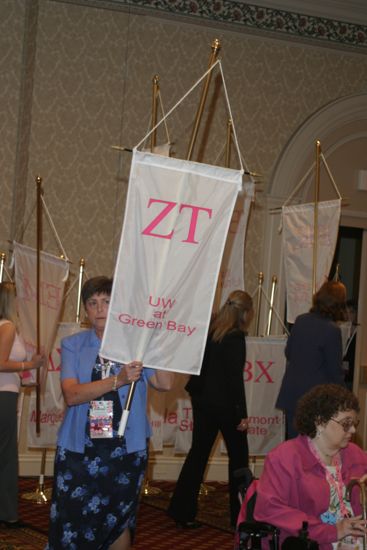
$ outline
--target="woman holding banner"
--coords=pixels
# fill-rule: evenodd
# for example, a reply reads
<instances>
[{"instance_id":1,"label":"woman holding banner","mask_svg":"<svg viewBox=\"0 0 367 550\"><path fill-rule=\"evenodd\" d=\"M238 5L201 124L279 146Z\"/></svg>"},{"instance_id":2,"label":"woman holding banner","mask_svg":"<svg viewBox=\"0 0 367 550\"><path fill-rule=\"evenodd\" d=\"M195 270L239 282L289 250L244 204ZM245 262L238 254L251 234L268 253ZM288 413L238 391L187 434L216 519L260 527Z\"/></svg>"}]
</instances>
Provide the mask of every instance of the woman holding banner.
<instances>
[{"instance_id":1,"label":"woman holding banner","mask_svg":"<svg viewBox=\"0 0 367 550\"><path fill-rule=\"evenodd\" d=\"M16 295L14 282L1 282L0 287L0 489L0 522L11 528L21 527L22 523L18 519L18 461L17 438L17 402L20 385L20 374L25 371L39 368L45 365L45 356L35 355L30 361L26 361L26 351L24 342L17 330Z\"/></svg>"},{"instance_id":2,"label":"woman holding banner","mask_svg":"<svg viewBox=\"0 0 367 550\"><path fill-rule=\"evenodd\" d=\"M211 321L207 343L200 375L191 377L186 387L191 397L194 423L191 448L186 458L169 505L168 514L175 520L178 527L187 528L200 527L200 523L195 520L199 490L212 447L219 432L221 432L226 445L229 461L228 467L229 471L230 509L231 524L235 527L239 509L238 488L234 472L248 466L248 447L246 431L248 424L243 374L246 358L245 333L253 317L253 309L252 298L245 291L237 290L231 293L225 303Z\"/></svg>"},{"instance_id":3,"label":"woman holding banner","mask_svg":"<svg viewBox=\"0 0 367 550\"><path fill-rule=\"evenodd\" d=\"M146 413L147 383L162 391L170 389L172 382L172 373L143 368L142 362L134 361L125 365L102 360L98 355L107 317L113 280L102 276L87 280L82 289L82 300L92 329L75 334L62 340L61 359L61 384L67 407L63 423L58 434L58 445L55 459L54 482L50 518L48 550L100 549L129 550L135 529L138 500L147 461L147 442L150 435L150 428ZM119 422L129 386L134 380L136 387L124 437L120 438L117 433Z\"/></svg>"}]
</instances>

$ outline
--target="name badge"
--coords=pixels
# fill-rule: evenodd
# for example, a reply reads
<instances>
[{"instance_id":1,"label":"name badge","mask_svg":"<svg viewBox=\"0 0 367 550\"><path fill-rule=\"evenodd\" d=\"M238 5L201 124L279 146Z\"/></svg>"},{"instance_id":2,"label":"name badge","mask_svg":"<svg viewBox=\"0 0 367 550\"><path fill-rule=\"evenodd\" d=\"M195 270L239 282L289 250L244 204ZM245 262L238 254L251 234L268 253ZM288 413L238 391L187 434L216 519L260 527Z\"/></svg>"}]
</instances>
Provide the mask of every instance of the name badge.
<instances>
[{"instance_id":1,"label":"name badge","mask_svg":"<svg viewBox=\"0 0 367 550\"><path fill-rule=\"evenodd\" d=\"M96 400L90 402L89 419L90 417L90 438L113 438L113 401L109 400Z\"/></svg>"}]
</instances>

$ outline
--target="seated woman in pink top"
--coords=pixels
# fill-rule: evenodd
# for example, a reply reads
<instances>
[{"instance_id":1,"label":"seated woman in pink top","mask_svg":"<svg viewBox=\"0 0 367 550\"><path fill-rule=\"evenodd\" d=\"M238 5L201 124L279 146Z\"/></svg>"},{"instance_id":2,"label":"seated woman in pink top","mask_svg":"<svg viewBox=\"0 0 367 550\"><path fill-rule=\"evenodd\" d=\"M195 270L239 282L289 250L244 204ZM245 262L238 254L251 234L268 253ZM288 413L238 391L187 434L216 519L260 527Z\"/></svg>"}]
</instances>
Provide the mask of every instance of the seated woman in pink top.
<instances>
[{"instance_id":1,"label":"seated woman in pink top","mask_svg":"<svg viewBox=\"0 0 367 550\"><path fill-rule=\"evenodd\" d=\"M281 541L288 536L297 536L304 522L308 523L309 537L318 542L320 550L353 550L363 548L363 538L367 531L365 523L361 516L360 487L353 487L357 480L362 483L367 479L367 454L351 441L358 424L357 415L359 411L358 400L350 391L339 385L327 384L317 386L304 395L299 401L296 412L296 425L300 435L279 445L267 455L263 472L257 486L257 497L254 515L256 520L270 523L280 529Z\"/></svg>"}]
</instances>

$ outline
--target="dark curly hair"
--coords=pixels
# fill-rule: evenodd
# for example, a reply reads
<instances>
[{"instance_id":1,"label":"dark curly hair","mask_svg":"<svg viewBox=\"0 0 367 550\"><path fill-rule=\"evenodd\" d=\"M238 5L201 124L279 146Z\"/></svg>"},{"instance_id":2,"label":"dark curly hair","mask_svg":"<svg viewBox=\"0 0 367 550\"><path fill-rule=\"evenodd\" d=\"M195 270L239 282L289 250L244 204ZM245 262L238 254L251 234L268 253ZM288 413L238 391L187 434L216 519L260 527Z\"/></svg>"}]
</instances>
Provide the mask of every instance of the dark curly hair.
<instances>
[{"instance_id":1,"label":"dark curly hair","mask_svg":"<svg viewBox=\"0 0 367 550\"><path fill-rule=\"evenodd\" d=\"M313 303L310 311L317 313L324 317L330 318L334 321L346 321L346 288L342 283L334 281L326 281L314 295L313 298Z\"/></svg>"},{"instance_id":2,"label":"dark curly hair","mask_svg":"<svg viewBox=\"0 0 367 550\"><path fill-rule=\"evenodd\" d=\"M354 411L358 413L360 409L358 400L353 393L342 386L334 384L325 384L316 386L305 394L302 398L300 398L297 404L295 416L295 424L299 433L313 438L316 434L316 423L321 424L326 423L339 412L350 411Z\"/></svg>"},{"instance_id":3,"label":"dark curly hair","mask_svg":"<svg viewBox=\"0 0 367 550\"><path fill-rule=\"evenodd\" d=\"M97 276L87 280L83 285L81 292L82 301L85 306L88 299L94 294L105 294L109 296L111 295L112 287L112 279L105 276Z\"/></svg>"}]
</instances>

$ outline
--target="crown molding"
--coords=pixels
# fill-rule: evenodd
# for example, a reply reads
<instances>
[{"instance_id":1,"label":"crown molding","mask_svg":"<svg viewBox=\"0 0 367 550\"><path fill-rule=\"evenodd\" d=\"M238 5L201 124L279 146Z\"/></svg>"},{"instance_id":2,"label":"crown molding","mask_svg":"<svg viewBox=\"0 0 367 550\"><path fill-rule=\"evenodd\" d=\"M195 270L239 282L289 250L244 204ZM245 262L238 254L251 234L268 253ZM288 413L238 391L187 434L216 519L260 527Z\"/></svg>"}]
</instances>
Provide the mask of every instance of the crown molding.
<instances>
[{"instance_id":1,"label":"crown molding","mask_svg":"<svg viewBox=\"0 0 367 550\"><path fill-rule=\"evenodd\" d=\"M252 0L252 4L241 0L215 0L211 1L195 0L49 0L55 2L64 2L95 7L126 10L149 14L186 19L192 22L230 27L239 32L251 32L265 34L284 39L293 40L297 39L329 47L340 46L347 49L352 48L367 54L367 6L365 0L349 0L344 7L340 0L323 0L317 4L315 0L281 0L277 2L273 0Z\"/></svg>"}]
</instances>

